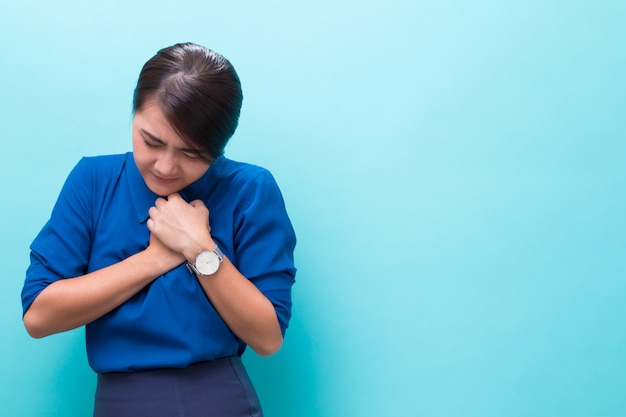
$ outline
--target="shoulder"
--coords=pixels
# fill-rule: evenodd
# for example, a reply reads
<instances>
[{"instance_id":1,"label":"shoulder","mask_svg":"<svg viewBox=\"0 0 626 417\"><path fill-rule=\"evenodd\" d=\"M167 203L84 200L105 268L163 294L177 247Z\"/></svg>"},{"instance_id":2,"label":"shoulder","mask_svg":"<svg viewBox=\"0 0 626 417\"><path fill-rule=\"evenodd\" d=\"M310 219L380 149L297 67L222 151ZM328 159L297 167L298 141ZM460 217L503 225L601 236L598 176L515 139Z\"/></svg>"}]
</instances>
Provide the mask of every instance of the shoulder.
<instances>
[{"instance_id":1,"label":"shoulder","mask_svg":"<svg viewBox=\"0 0 626 417\"><path fill-rule=\"evenodd\" d=\"M237 161L223 157L221 174L227 177L243 179L254 180L256 177L269 174L271 177L271 175L267 169L253 164Z\"/></svg>"},{"instance_id":2,"label":"shoulder","mask_svg":"<svg viewBox=\"0 0 626 417\"><path fill-rule=\"evenodd\" d=\"M253 164L231 160L224 158L223 165L220 174L219 182L225 187L229 188L231 192L235 192L241 198L244 205L252 200L261 198L265 200L279 200L282 204L282 195L278 185L274 177L268 169Z\"/></svg>"},{"instance_id":3,"label":"shoulder","mask_svg":"<svg viewBox=\"0 0 626 417\"><path fill-rule=\"evenodd\" d=\"M129 153L125 154L110 155L96 156L86 156L80 159L71 172L68 179L70 181L86 182L90 179L100 184L109 180L116 181L123 171L126 165L128 158L132 158L132 154Z\"/></svg>"},{"instance_id":4,"label":"shoulder","mask_svg":"<svg viewBox=\"0 0 626 417\"><path fill-rule=\"evenodd\" d=\"M268 169L252 164L233 160L223 157L222 166L219 173L219 180L227 183L231 186L244 188L264 186L277 187L276 181Z\"/></svg>"},{"instance_id":5,"label":"shoulder","mask_svg":"<svg viewBox=\"0 0 626 417\"><path fill-rule=\"evenodd\" d=\"M122 170L124 167L128 158L133 156L129 153L124 154L107 155L93 156L85 156L78 162L75 168L76 169L101 173L107 172L114 172Z\"/></svg>"},{"instance_id":6,"label":"shoulder","mask_svg":"<svg viewBox=\"0 0 626 417\"><path fill-rule=\"evenodd\" d=\"M120 155L90 156L81 158L71 171L66 180L61 192L61 196L69 194L70 198L80 197L84 198L97 197L113 188L119 183L119 179L123 172L128 157L132 158L132 154L118 154Z\"/></svg>"},{"instance_id":7,"label":"shoulder","mask_svg":"<svg viewBox=\"0 0 626 417\"><path fill-rule=\"evenodd\" d=\"M262 211L275 210L278 212L280 207L284 207L284 200L280 189L274 177L268 169L253 164L235 161L225 158L220 173L220 177L218 181L224 192L224 194L237 201L237 208L243 212L260 210Z\"/></svg>"}]
</instances>

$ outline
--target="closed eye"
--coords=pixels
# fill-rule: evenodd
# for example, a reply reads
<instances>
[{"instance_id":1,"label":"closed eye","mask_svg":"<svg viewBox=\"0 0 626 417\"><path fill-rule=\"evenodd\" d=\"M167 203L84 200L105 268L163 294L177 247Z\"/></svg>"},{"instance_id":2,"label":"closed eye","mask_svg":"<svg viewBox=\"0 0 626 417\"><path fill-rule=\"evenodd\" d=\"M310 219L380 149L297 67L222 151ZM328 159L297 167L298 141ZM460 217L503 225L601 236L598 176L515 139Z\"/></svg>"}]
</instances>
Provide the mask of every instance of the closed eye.
<instances>
[{"instance_id":1,"label":"closed eye","mask_svg":"<svg viewBox=\"0 0 626 417\"><path fill-rule=\"evenodd\" d=\"M152 143L147 140L144 140L145 145L149 147L150 148L157 148L161 146L160 144Z\"/></svg>"},{"instance_id":2,"label":"closed eye","mask_svg":"<svg viewBox=\"0 0 626 417\"><path fill-rule=\"evenodd\" d=\"M201 159L202 157L200 153L201 152L197 152L184 150L180 152L182 153L182 155L189 159L195 160L197 159Z\"/></svg>"},{"instance_id":3,"label":"closed eye","mask_svg":"<svg viewBox=\"0 0 626 417\"><path fill-rule=\"evenodd\" d=\"M179 148L178 151L186 158L190 160L202 160L208 162L209 164L213 162L212 159L207 158L207 152L199 149L187 148ZM141 129L140 132L143 138L145 145L150 148L154 149L163 147L168 145L165 142L143 129Z\"/></svg>"}]
</instances>

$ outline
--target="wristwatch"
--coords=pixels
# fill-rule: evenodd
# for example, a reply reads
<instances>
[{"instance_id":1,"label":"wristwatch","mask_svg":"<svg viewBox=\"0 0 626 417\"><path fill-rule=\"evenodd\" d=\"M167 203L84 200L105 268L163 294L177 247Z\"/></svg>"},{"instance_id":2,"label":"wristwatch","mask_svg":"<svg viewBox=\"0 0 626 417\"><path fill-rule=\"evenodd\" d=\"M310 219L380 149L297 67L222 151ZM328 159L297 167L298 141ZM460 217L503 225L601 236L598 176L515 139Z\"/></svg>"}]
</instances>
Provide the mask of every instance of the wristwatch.
<instances>
[{"instance_id":1,"label":"wristwatch","mask_svg":"<svg viewBox=\"0 0 626 417\"><path fill-rule=\"evenodd\" d=\"M211 275L217 272L222 261L224 256L221 250L217 247L213 250L202 251L198 254L194 263L187 263L188 269L197 275L204 276Z\"/></svg>"}]
</instances>

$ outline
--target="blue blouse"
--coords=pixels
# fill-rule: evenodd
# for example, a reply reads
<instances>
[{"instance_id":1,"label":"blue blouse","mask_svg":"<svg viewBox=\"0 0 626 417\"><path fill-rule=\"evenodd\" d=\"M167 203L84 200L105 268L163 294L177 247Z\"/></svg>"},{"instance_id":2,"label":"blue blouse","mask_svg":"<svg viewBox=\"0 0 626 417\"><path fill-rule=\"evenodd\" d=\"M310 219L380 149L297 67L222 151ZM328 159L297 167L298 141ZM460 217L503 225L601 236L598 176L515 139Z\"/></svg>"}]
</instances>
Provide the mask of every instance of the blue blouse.
<instances>
[{"instance_id":1,"label":"blue blouse","mask_svg":"<svg viewBox=\"0 0 626 417\"><path fill-rule=\"evenodd\" d=\"M146 185L135 164L132 153L117 155L83 158L71 172L62 190L49 220L31 245L31 259L22 293L23 312L27 310L39 293L51 283L64 278L80 276L114 264L146 248L149 242L148 211L158 197ZM87 352L90 365L96 372L124 372L154 368L185 367L193 363L242 354L246 344L232 333L208 300L195 275L190 273L184 264L158 278L119 307L100 318L86 325ZM274 305L283 335L291 315L291 290L295 276L293 255L296 239L279 189L270 173L266 169L220 157L214 162L203 177L179 192L186 201L201 199L210 211L211 236L226 256Z\"/></svg>"}]
</instances>

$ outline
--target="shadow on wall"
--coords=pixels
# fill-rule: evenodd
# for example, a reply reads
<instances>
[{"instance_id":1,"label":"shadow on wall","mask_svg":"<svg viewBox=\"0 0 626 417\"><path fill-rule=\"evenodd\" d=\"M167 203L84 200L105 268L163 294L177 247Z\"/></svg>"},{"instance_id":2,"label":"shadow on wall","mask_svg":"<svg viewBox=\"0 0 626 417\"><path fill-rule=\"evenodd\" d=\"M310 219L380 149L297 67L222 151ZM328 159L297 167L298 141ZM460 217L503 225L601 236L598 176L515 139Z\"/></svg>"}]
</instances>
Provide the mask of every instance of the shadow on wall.
<instances>
[{"instance_id":1,"label":"shadow on wall","mask_svg":"<svg viewBox=\"0 0 626 417\"><path fill-rule=\"evenodd\" d=\"M276 417L287 417L303 415L318 415L318 377L313 354L313 345L309 337L312 333L306 328L305 323L299 320L296 313L288 328L284 344L278 353L270 357L260 357L249 348L244 355L244 358L248 371L258 393L265 415Z\"/></svg>"}]
</instances>

